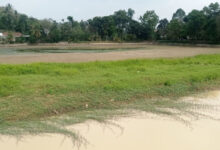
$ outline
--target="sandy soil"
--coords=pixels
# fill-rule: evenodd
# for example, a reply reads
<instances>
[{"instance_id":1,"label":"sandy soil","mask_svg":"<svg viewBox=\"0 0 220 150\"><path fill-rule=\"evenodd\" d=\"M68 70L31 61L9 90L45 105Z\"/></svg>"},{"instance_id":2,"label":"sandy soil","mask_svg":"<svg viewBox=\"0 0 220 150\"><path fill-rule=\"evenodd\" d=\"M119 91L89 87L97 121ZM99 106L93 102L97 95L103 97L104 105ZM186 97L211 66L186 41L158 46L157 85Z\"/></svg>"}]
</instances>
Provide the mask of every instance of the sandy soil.
<instances>
[{"instance_id":1,"label":"sandy soil","mask_svg":"<svg viewBox=\"0 0 220 150\"><path fill-rule=\"evenodd\" d=\"M71 47L80 47L79 45L83 47L87 47L89 45L93 48L104 48L102 47L109 48L123 48L127 47L134 48L134 49L135 50L122 51L118 51L116 50L112 52L100 53L61 53L57 54L53 53L49 54L39 54L17 55L0 55L0 63L9 64L20 64L38 62L63 62L67 63L76 62L102 61L115 60L134 59L139 58L173 58L186 57L193 56L201 54L214 54L219 53L220 55L220 48L218 47L191 47L169 46L165 46L147 45L143 43L139 44L129 43L131 44L125 44L103 43L99 43L93 44L95 43L91 44L77 44L74 46L72 45ZM22 48L22 46L18 47L16 48ZM57 46L61 48L61 45ZM34 48L33 46L29 48ZM138 46L138 50L136 49ZM45 46L48 47L48 45Z\"/></svg>"},{"instance_id":2,"label":"sandy soil","mask_svg":"<svg viewBox=\"0 0 220 150\"><path fill-rule=\"evenodd\" d=\"M71 130L78 132L89 141L89 145L86 147L80 147L80 149L73 147L71 140L60 135L50 135L28 136L19 141L12 137L1 136L0 147L5 150L37 150L41 149L54 150L148 150L146 149L153 150L219 150L220 146L219 140L220 138L220 128L219 124L220 110L220 91L213 91L194 97L186 97L182 100L203 104L208 104L213 107L212 109L200 110L195 110L195 111L212 117L215 119L210 119L201 117L197 118L192 118L189 116L182 117L188 120L191 124L185 124L172 118L150 114L137 114L137 117L122 118L112 121L121 127L110 125L105 125L90 121L72 126L68 127Z\"/></svg>"}]
</instances>

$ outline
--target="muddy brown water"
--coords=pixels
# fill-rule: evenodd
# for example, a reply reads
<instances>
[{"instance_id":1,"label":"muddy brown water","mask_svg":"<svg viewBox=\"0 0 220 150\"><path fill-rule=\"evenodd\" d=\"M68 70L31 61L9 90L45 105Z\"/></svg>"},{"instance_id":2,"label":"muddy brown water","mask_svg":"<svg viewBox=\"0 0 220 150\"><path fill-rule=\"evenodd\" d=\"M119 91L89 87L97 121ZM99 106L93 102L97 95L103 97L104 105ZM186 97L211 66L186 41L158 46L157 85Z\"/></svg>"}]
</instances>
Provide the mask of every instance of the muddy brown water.
<instances>
[{"instance_id":1,"label":"muddy brown water","mask_svg":"<svg viewBox=\"0 0 220 150\"><path fill-rule=\"evenodd\" d=\"M96 122L90 121L69 127L69 128L77 131L91 143L86 147L80 147L80 150L147 150L145 149L154 150L220 150L220 122L212 119L203 118L195 119L188 118L191 122L190 126L171 118L164 117L151 114L141 114L132 117L122 118L113 121L122 127L123 127L123 130L117 127L113 126L106 127ZM39 136L28 136L18 142L15 138L9 137L1 136L0 145L0 150L40 150L38 149L47 150L77 150L78 148L73 146L73 144L71 140L60 135L43 135ZM183 98L187 101L203 104L208 104L213 106L213 109L202 112L200 113L208 114L217 119L220 118L220 91L213 91L199 96Z\"/></svg>"}]
</instances>

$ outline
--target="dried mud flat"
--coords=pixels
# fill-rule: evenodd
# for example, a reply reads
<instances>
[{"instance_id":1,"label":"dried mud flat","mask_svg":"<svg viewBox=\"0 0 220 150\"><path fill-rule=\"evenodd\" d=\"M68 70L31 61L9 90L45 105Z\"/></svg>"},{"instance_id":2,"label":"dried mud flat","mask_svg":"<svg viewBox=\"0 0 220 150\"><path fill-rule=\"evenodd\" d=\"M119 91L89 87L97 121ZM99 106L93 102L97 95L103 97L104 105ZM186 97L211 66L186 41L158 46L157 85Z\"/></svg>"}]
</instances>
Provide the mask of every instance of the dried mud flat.
<instances>
[{"instance_id":1,"label":"dried mud flat","mask_svg":"<svg viewBox=\"0 0 220 150\"><path fill-rule=\"evenodd\" d=\"M0 55L0 63L5 64L19 64L39 62L55 62L59 63L64 62L62 63L82 62L99 61L122 60L128 59L147 58L175 58L188 57L203 54L215 54L220 53L220 47L197 47L175 46L162 46L154 45L143 43L126 43L122 44L110 43L85 43L83 44L71 44L67 45L63 44L52 44L54 45L44 44L39 46L15 45L5 45L4 47L0 46L0 48L21 48L25 49L38 48L49 48L47 47L54 48L62 49L78 48L80 49L87 48L95 50L96 49L105 49L110 48L108 49L120 48L124 49L128 48L130 50L117 51L119 50L113 50L110 52L101 53L103 52L89 53L51 53L41 54L41 53L21 55Z\"/></svg>"}]
</instances>

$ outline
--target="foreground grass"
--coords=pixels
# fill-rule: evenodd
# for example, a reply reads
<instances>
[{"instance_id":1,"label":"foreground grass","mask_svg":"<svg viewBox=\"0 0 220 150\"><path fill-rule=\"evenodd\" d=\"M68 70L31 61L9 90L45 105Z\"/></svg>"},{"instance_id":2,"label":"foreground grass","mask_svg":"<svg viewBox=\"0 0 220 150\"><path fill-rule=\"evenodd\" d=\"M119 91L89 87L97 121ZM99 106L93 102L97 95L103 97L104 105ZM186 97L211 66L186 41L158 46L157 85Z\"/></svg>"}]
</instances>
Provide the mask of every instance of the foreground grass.
<instances>
[{"instance_id":1,"label":"foreground grass","mask_svg":"<svg viewBox=\"0 0 220 150\"><path fill-rule=\"evenodd\" d=\"M202 55L190 58L174 59L159 59L131 60L111 62L98 62L74 64L41 63L22 65L0 65L0 134L13 135L44 133L61 133L79 139L81 138L73 132L68 131L65 126L85 121L89 119L93 119L102 122L111 117L117 115L127 115L131 109L143 110L149 112L170 115L175 115L167 109L175 109L186 113L186 108L190 108L190 105L174 99L200 91L211 89L219 87L220 79L220 55Z\"/></svg>"}]
</instances>

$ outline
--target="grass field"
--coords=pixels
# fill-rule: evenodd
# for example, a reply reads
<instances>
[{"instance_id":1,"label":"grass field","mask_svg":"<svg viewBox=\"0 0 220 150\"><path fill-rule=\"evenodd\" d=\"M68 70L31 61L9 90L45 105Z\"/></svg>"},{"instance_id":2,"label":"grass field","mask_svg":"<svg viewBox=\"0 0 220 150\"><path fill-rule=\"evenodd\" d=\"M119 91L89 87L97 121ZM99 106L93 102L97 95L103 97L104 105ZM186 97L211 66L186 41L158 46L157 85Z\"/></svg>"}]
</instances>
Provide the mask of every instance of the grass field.
<instances>
[{"instance_id":1,"label":"grass field","mask_svg":"<svg viewBox=\"0 0 220 150\"><path fill-rule=\"evenodd\" d=\"M127 111L119 111L124 109L129 110L133 109L162 114L173 115L166 108L181 110L185 111L185 108L190 106L183 102L176 100L177 98L198 92L218 88L220 81L220 55L202 55L194 57L173 59L151 59L131 60L108 62L95 62L74 64L62 63L41 63L17 65L0 65L0 134L9 134L34 133L49 133L54 132L71 134L61 127L67 124L72 124L82 122L88 119L94 119L99 121L103 121L110 116L121 114L127 115ZM73 118L69 119L58 119L55 124L50 118L62 116L67 114ZM44 121L50 119L53 123L45 124L38 121Z\"/></svg>"}]
</instances>

